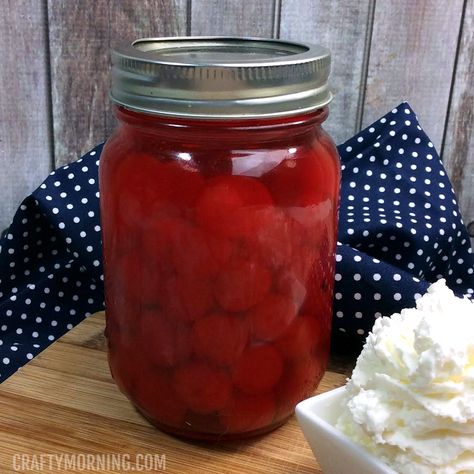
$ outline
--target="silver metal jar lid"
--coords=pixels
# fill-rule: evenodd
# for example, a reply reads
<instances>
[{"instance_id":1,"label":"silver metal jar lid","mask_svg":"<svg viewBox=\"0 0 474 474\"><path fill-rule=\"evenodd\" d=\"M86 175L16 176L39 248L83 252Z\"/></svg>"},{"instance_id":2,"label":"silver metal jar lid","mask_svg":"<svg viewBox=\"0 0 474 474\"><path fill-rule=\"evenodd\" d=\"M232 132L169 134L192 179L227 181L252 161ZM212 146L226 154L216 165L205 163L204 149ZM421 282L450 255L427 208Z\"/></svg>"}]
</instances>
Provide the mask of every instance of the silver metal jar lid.
<instances>
[{"instance_id":1,"label":"silver metal jar lid","mask_svg":"<svg viewBox=\"0 0 474 474\"><path fill-rule=\"evenodd\" d=\"M116 48L112 51L112 81L111 98L115 103L137 111L163 115L200 118L251 118L284 116L311 111L322 107L331 101L332 95L328 88L328 78L330 71L330 53L328 49L316 45L269 39L221 37L177 37L171 38L144 38Z\"/></svg>"}]
</instances>

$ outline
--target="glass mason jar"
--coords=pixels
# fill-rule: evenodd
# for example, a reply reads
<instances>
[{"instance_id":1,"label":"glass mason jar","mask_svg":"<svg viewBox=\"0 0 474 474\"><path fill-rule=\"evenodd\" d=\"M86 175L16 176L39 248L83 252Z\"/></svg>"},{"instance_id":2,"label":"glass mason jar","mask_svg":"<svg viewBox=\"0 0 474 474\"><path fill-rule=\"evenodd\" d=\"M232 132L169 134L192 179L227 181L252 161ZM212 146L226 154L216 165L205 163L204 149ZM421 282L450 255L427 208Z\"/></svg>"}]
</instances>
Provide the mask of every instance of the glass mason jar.
<instances>
[{"instance_id":1,"label":"glass mason jar","mask_svg":"<svg viewBox=\"0 0 474 474\"><path fill-rule=\"evenodd\" d=\"M296 403L311 394L323 375L329 355L340 174L338 155L333 142L320 125L326 119L331 95L327 87L330 64L329 52L322 47L271 40L224 38L169 38L141 40L114 50L112 96L119 125L103 149L100 166L100 183L109 363L115 382L142 414L162 430L180 436L201 439L224 439L241 438L266 432L282 424L292 414Z\"/></svg>"}]
</instances>

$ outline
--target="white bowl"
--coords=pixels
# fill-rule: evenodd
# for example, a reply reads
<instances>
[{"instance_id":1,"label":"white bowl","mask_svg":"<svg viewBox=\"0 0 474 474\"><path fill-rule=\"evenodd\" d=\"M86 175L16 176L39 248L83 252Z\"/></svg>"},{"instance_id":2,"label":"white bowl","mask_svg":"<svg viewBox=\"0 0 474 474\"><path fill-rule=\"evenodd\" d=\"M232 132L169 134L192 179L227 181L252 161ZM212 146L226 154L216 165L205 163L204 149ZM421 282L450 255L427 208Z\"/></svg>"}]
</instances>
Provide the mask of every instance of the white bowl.
<instances>
[{"instance_id":1,"label":"white bowl","mask_svg":"<svg viewBox=\"0 0 474 474\"><path fill-rule=\"evenodd\" d=\"M397 474L391 468L376 458L361 446L354 442L334 426L341 411L341 404L344 393L345 387L341 387L302 401L296 407L296 416L304 434L316 458L325 474Z\"/></svg>"}]
</instances>

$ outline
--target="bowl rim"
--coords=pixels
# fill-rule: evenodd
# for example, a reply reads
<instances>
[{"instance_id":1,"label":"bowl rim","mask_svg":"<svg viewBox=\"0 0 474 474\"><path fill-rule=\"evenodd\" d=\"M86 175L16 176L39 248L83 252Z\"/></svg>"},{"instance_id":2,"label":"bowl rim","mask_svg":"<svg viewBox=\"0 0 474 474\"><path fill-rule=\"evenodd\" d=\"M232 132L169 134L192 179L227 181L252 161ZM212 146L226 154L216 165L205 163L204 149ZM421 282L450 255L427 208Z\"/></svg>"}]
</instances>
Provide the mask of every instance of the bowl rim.
<instances>
[{"instance_id":1,"label":"bowl rim","mask_svg":"<svg viewBox=\"0 0 474 474\"><path fill-rule=\"evenodd\" d=\"M319 415L318 409L315 409L315 405L318 405L324 402L330 402L334 403L337 399L342 397L346 387L345 385L314 396L300 402L296 405L295 412L301 428L300 418L304 418L314 424L319 429L327 432L335 437L340 445L346 449L351 451L374 467L380 470L380 474L396 474L396 472L381 460L376 457L365 448L350 438L339 429Z\"/></svg>"}]
</instances>

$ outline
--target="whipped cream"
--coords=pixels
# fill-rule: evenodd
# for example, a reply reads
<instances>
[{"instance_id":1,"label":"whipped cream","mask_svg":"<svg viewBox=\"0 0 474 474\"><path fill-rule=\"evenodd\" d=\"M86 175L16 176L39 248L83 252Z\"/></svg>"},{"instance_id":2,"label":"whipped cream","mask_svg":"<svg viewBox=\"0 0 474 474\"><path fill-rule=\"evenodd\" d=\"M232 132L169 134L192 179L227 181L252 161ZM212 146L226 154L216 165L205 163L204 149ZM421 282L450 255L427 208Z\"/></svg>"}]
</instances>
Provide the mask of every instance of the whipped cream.
<instances>
[{"instance_id":1,"label":"whipped cream","mask_svg":"<svg viewBox=\"0 0 474 474\"><path fill-rule=\"evenodd\" d=\"M377 319L360 355L351 378L347 383L343 411L336 426L356 442L362 445L397 472L403 474L429 474L474 473L474 302L456 297L442 279L429 287L428 292L416 301L416 308L405 309L391 316Z\"/></svg>"}]
</instances>

